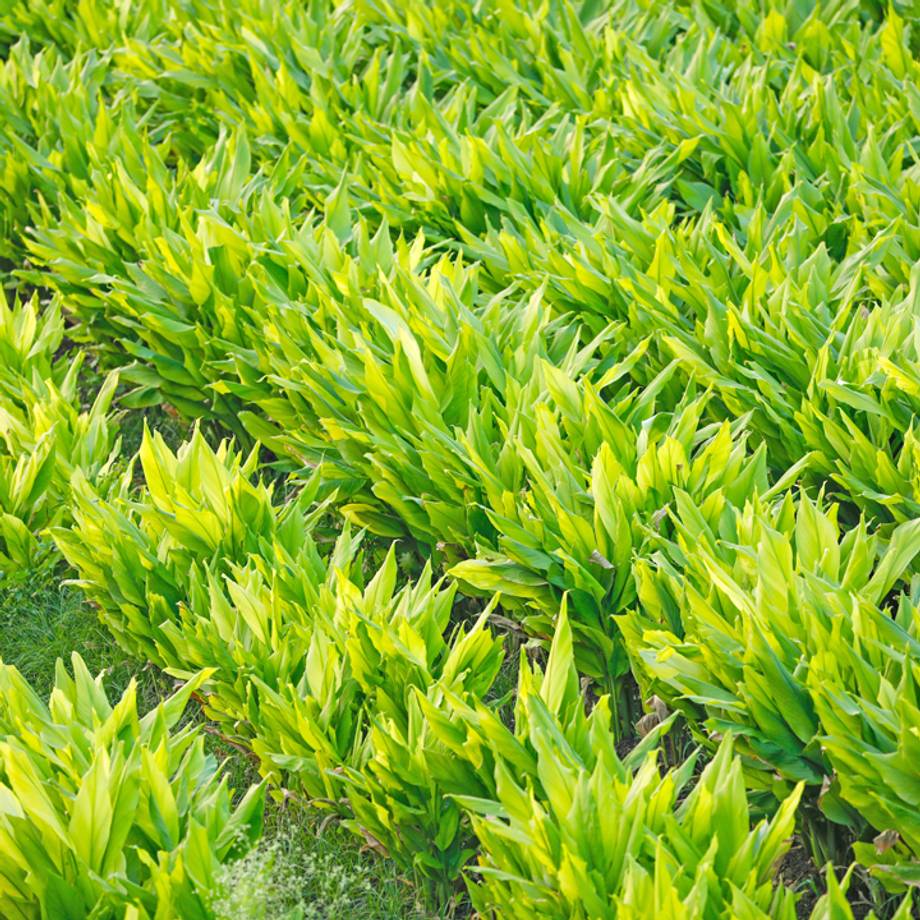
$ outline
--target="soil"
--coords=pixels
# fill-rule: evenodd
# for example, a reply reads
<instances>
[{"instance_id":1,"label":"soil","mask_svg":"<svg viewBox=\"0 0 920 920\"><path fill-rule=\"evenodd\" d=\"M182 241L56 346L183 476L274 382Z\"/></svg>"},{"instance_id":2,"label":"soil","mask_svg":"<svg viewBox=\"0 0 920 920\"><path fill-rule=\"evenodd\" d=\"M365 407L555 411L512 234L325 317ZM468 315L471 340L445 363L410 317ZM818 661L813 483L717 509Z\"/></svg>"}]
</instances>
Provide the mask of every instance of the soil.
<instances>
[{"instance_id":1,"label":"soil","mask_svg":"<svg viewBox=\"0 0 920 920\"><path fill-rule=\"evenodd\" d=\"M800 918L809 918L823 888L821 874L810 857L806 849L797 838L795 843L783 859L778 870L777 880L800 893L796 915Z\"/></svg>"}]
</instances>

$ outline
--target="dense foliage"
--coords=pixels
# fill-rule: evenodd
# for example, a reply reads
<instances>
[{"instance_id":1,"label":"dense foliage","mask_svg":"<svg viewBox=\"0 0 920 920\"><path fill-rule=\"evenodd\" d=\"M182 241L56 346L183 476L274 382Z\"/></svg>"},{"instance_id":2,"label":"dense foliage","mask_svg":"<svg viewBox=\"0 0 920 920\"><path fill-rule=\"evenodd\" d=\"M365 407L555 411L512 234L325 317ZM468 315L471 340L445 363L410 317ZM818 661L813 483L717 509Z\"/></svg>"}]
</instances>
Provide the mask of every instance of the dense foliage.
<instances>
[{"instance_id":1,"label":"dense foliage","mask_svg":"<svg viewBox=\"0 0 920 920\"><path fill-rule=\"evenodd\" d=\"M200 732L190 727L175 729L202 675L186 683L180 691L140 719L133 682L114 708L108 701L100 679L92 679L79 655L73 654L73 677L60 665L49 703L43 704L13 666L0 665L0 811L0 910L12 920L40 917L210 918L209 901L215 873L223 863L245 854L260 835L264 788L253 787L234 809L226 780L220 778L213 758L205 754Z\"/></svg>"},{"instance_id":2,"label":"dense foliage","mask_svg":"<svg viewBox=\"0 0 920 920\"><path fill-rule=\"evenodd\" d=\"M44 566L79 584L121 651L187 683L215 734L251 754L273 795L325 811L413 875L436 908L500 917L850 917L856 897L907 918L920 877L920 234L920 11L908 0L667 0L344 2L273 0L0 0L0 249L10 301L0 304L0 580L13 582ZM139 720L130 691L113 710L77 658L45 710L9 663L0 672L0 833L0 898L12 916L208 916L218 866L244 858L260 833L260 790L236 808L173 701ZM176 449L145 427L136 456L119 439L153 406L192 426ZM808 852L821 897L808 906L779 868L794 839Z\"/></svg>"}]
</instances>

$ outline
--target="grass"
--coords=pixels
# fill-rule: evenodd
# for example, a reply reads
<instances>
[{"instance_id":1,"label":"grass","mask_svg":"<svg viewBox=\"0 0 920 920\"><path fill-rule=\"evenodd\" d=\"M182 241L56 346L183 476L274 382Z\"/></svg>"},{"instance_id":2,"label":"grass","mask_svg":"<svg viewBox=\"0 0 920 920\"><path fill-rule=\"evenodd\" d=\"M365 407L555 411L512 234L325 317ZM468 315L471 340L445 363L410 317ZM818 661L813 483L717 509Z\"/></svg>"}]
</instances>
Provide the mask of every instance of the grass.
<instances>
[{"instance_id":1,"label":"grass","mask_svg":"<svg viewBox=\"0 0 920 920\"><path fill-rule=\"evenodd\" d=\"M358 846L353 835L337 824L327 824L295 805L275 806L267 814L268 831L260 847L230 867L220 880L215 895L215 913L220 920L345 920L359 916L368 920L395 920L399 918L422 918L430 916L412 884L387 860L369 853Z\"/></svg>"},{"instance_id":2,"label":"grass","mask_svg":"<svg viewBox=\"0 0 920 920\"><path fill-rule=\"evenodd\" d=\"M77 588L61 583L65 573L57 569L32 572L20 583L0 588L0 659L18 668L40 696L47 696L54 682L55 665L58 659L68 660L72 651L80 652L92 673L106 671L110 698L120 694L133 676L137 677L145 708L149 708L169 690L163 675L123 656Z\"/></svg>"}]
</instances>

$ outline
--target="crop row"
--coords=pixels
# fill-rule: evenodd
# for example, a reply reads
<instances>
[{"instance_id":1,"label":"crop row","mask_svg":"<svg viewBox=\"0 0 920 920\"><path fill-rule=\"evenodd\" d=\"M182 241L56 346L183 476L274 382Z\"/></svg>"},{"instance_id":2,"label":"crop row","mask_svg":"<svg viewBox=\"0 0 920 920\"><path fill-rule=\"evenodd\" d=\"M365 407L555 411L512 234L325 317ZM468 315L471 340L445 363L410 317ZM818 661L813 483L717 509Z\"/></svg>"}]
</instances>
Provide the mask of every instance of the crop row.
<instances>
[{"instance_id":1,"label":"crop row","mask_svg":"<svg viewBox=\"0 0 920 920\"><path fill-rule=\"evenodd\" d=\"M51 291L0 313L0 565L14 571L60 549L121 647L186 680L207 672L201 691L210 718L257 755L268 780L338 814L446 896L474 852L482 865L470 897L483 913L639 916L653 902L664 916L792 916L794 898L768 882L794 818L818 863L854 857L895 892L920 881L918 466L920 235L920 103L911 16L863 2L731 4L547 3L526 13L509 3L345 4L158 2L125 5L11 2L0 15L0 217L18 283ZM260 454L210 449L198 434L176 454L152 436L140 448L144 491L119 466L112 398L119 380L132 386L120 405L130 410L167 402L187 417L214 421L291 476L297 497L282 503L256 475ZM713 759L694 785L692 759L662 775L654 764L670 716L623 762L614 750L639 720L638 697L675 709ZM509 728L493 689L503 657L495 607L550 655L545 671L523 658ZM368 580L364 530L431 558L420 580L401 586L394 548ZM66 334L113 369L90 408L81 406L80 363L60 348ZM462 629L451 612L456 589L490 603ZM341 517L348 522L327 553L325 530ZM752 829L749 807L776 815Z\"/></svg>"}]
</instances>

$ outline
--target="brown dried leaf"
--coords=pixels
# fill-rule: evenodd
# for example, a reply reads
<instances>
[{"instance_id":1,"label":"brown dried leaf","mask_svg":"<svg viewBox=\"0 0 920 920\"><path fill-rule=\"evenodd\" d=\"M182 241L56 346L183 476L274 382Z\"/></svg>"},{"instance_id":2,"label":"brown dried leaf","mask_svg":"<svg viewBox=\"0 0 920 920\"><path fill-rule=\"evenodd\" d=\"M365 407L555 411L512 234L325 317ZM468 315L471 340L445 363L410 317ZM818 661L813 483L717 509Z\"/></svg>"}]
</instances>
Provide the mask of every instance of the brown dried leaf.
<instances>
[{"instance_id":1,"label":"brown dried leaf","mask_svg":"<svg viewBox=\"0 0 920 920\"><path fill-rule=\"evenodd\" d=\"M873 840L876 850L880 855L896 846L900 841L900 837L897 831L889 829L882 832L876 836Z\"/></svg>"}]
</instances>

